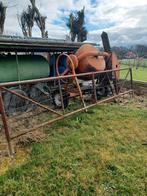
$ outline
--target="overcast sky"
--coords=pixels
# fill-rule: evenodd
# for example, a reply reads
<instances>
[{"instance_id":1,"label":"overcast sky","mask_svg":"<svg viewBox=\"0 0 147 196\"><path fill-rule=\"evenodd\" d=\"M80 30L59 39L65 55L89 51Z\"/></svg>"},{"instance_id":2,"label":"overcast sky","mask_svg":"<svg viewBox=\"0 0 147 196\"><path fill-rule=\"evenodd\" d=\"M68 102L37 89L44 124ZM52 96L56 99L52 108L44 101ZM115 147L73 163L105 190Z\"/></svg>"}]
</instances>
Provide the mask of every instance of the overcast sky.
<instances>
[{"instance_id":1,"label":"overcast sky","mask_svg":"<svg viewBox=\"0 0 147 196\"><path fill-rule=\"evenodd\" d=\"M48 31L49 37L54 38L65 38L65 35L69 33L69 31L66 25L67 18L70 12L82 9L85 5L85 22L88 32L88 40L100 43L100 35L102 31L108 32L111 41L111 45L124 45L143 44L147 44L147 0L36 0L36 4L40 9L41 13L45 16L47 16L46 27ZM29 3L29 0L1 0L7 5L8 5L6 22L5 25L5 34L13 34L22 35L21 30L18 23L18 17L21 13L26 8ZM35 26L33 30L33 37L40 36L40 30Z\"/></svg>"}]
</instances>

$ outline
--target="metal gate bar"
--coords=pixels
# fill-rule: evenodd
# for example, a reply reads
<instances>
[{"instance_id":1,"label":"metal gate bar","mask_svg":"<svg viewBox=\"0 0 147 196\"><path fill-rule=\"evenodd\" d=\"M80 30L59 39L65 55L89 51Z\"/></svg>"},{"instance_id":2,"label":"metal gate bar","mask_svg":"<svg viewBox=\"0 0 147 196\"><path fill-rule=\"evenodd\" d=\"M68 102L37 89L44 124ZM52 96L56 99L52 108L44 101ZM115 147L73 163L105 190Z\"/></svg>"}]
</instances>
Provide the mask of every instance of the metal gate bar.
<instances>
[{"instance_id":1,"label":"metal gate bar","mask_svg":"<svg viewBox=\"0 0 147 196\"><path fill-rule=\"evenodd\" d=\"M88 106L86 106L80 109L77 109L77 110L63 115L54 119L41 124L35 127L25 131L22 133L18 135L11 137L11 140L15 139L30 132L34 131L38 129L47 125L53 124L55 122L65 118L69 117L82 111L85 111L85 109L88 109L97 105L103 103L110 101L123 95L128 94L133 92L133 90L129 90L123 93L117 94L119 95L115 95L112 97L107 98L103 100L97 102Z\"/></svg>"},{"instance_id":2,"label":"metal gate bar","mask_svg":"<svg viewBox=\"0 0 147 196\"><path fill-rule=\"evenodd\" d=\"M120 68L122 69L117 69L109 70L101 71L91 72L76 74L77 75L70 74L72 75L58 76L54 77L42 78L38 79L26 80L19 81L9 82L0 83L0 87L7 87L20 85L25 84L32 84L42 82L47 82L56 80L61 79L63 79L72 78L76 76L76 77L85 76L92 76L93 73L95 75L100 74L98 75L105 73L115 72L120 71L129 70L129 68Z\"/></svg>"},{"instance_id":3,"label":"metal gate bar","mask_svg":"<svg viewBox=\"0 0 147 196\"><path fill-rule=\"evenodd\" d=\"M28 100L28 101L33 103L39 106L40 107L45 109L56 114L60 116L61 116L63 115L59 113L54 110L53 110L50 108L43 105L38 102L34 101L34 100L29 98L14 91L6 88L4 87L0 87L2 89L6 91L19 97L23 99Z\"/></svg>"}]
</instances>

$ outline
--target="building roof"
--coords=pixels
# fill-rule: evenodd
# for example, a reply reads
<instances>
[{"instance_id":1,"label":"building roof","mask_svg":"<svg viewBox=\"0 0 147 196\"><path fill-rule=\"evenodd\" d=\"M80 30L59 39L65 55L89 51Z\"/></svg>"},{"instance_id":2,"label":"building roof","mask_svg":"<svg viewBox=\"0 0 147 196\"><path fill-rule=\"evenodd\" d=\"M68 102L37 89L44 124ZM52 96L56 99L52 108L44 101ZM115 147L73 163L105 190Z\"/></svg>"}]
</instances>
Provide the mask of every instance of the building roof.
<instances>
[{"instance_id":1,"label":"building roof","mask_svg":"<svg viewBox=\"0 0 147 196\"><path fill-rule=\"evenodd\" d=\"M81 42L74 42L63 40L53 39L49 39L31 38L26 38L10 36L1 36L0 39L0 51L5 52L63 52L63 51L65 52L77 50L83 43Z\"/></svg>"}]
</instances>

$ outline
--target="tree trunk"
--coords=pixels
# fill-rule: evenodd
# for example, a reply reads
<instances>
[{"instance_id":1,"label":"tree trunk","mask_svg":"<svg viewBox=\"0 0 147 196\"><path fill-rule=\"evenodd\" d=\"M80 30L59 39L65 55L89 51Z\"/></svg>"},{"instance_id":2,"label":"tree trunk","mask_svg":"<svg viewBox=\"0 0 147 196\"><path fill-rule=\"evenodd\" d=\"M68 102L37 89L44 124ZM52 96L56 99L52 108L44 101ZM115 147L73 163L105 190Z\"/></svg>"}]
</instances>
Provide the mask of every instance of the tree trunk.
<instances>
[{"instance_id":1,"label":"tree trunk","mask_svg":"<svg viewBox=\"0 0 147 196\"><path fill-rule=\"evenodd\" d=\"M70 33L71 35L71 41L74 42L76 38L76 34L72 32Z\"/></svg>"},{"instance_id":2,"label":"tree trunk","mask_svg":"<svg viewBox=\"0 0 147 196\"><path fill-rule=\"evenodd\" d=\"M2 3L1 3L0 7L1 5L0 16L0 35L2 35L4 31L4 26L6 15L6 11L7 7L4 7Z\"/></svg>"},{"instance_id":3,"label":"tree trunk","mask_svg":"<svg viewBox=\"0 0 147 196\"><path fill-rule=\"evenodd\" d=\"M45 24L45 17L44 17L41 15L39 10L36 6L35 4L35 0L30 0L31 3L34 10L35 10L37 17L37 21L38 19L37 25L39 28L40 29L42 38L45 38L46 37ZM44 18L44 20L42 19Z\"/></svg>"},{"instance_id":4,"label":"tree trunk","mask_svg":"<svg viewBox=\"0 0 147 196\"><path fill-rule=\"evenodd\" d=\"M31 26L28 30L28 36L31 37L32 37L32 30Z\"/></svg>"}]
</instances>

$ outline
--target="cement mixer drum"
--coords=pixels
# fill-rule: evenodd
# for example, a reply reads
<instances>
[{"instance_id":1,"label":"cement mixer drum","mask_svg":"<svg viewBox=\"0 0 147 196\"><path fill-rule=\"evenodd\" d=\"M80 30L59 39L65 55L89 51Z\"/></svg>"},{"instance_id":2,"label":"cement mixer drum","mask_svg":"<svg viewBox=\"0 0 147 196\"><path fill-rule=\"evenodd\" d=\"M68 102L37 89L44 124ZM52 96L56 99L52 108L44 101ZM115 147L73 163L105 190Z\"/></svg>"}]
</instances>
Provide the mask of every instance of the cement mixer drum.
<instances>
[{"instance_id":1,"label":"cement mixer drum","mask_svg":"<svg viewBox=\"0 0 147 196\"><path fill-rule=\"evenodd\" d=\"M93 45L87 44L85 44L83 45L79 48L75 54L77 57L79 61L78 68L76 69L76 73L83 73L99 71L103 71L105 68L105 61L103 56L98 56L99 50L95 47Z\"/></svg>"}]
</instances>

